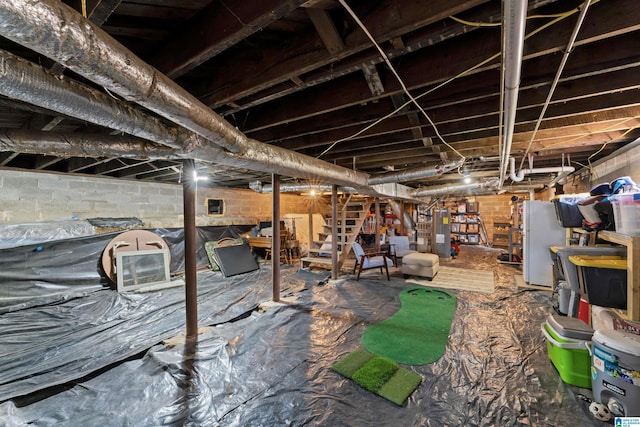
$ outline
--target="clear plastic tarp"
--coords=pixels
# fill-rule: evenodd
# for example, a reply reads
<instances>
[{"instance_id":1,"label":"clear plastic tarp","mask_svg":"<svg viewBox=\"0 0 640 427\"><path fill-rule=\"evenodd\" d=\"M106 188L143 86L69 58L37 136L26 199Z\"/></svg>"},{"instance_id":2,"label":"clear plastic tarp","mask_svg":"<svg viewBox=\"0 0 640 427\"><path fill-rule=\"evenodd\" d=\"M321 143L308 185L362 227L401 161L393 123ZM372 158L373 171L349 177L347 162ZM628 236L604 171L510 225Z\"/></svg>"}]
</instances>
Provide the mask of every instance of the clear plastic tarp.
<instances>
[{"instance_id":1,"label":"clear plastic tarp","mask_svg":"<svg viewBox=\"0 0 640 427\"><path fill-rule=\"evenodd\" d=\"M67 239L76 237L87 236L96 234L94 227L89 221L69 219L63 220L27 223L6 223L0 224L0 249L33 244L55 240Z\"/></svg>"},{"instance_id":2,"label":"clear plastic tarp","mask_svg":"<svg viewBox=\"0 0 640 427\"><path fill-rule=\"evenodd\" d=\"M514 275L521 274L516 267L496 263L495 252L482 248L465 249L449 265L496 272L496 291L492 294L455 290L458 300L446 353L438 362L428 365L404 367L422 376L423 381L402 408L370 393L330 370L331 365L358 347L365 327L391 317L400 307L398 294L409 285L397 269L390 283L372 269L357 282L350 274L335 282L327 281L327 273L298 272L296 266L283 267L282 290L283 304L258 311L259 303L270 299L270 268L262 266L262 270L226 279L219 272L201 271L198 277L200 326L214 326L202 332L196 345L164 345L161 341L179 334L184 328L184 296L179 288L147 294L119 294L106 289L66 301L0 314L0 391L6 400L0 404L0 418L8 425L57 425L100 426L108 425L277 426L283 425L364 426L573 426L601 425L587 414L587 403L575 397L588 391L563 384L548 358L540 326L552 309L551 292L516 289ZM464 255L475 251L472 267Z\"/></svg>"}]
</instances>

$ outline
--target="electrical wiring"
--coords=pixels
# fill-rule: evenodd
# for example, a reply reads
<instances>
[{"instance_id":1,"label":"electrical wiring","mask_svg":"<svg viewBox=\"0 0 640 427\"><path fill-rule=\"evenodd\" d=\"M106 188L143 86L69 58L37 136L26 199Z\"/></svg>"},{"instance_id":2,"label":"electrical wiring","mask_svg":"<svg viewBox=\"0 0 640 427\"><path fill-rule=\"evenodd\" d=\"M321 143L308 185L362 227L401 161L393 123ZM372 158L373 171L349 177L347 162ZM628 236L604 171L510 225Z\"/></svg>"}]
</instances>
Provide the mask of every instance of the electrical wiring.
<instances>
[{"instance_id":1,"label":"electrical wiring","mask_svg":"<svg viewBox=\"0 0 640 427\"><path fill-rule=\"evenodd\" d=\"M398 74L384 51L375 40L364 24L346 2L345 0L338 0L347 11L371 41L380 54L387 66L394 75L400 84L404 92L409 98L411 103L413 103L432 126L438 138L449 148L455 153L460 156L464 163L465 157L453 147L447 143L443 136L439 132L437 127L430 117L409 91L404 82ZM317 157L320 157L333 148L339 141L337 141L332 144Z\"/></svg>"},{"instance_id":2,"label":"electrical wiring","mask_svg":"<svg viewBox=\"0 0 640 427\"><path fill-rule=\"evenodd\" d=\"M467 21L452 15L453 16L449 16L449 18L457 22L468 26L479 27L494 27L501 26L500 22L493 23L485 22L477 22Z\"/></svg>"},{"instance_id":3,"label":"electrical wiring","mask_svg":"<svg viewBox=\"0 0 640 427\"><path fill-rule=\"evenodd\" d=\"M587 0L582 8L577 22L568 42L560 64L558 67L557 71L546 98L545 102L537 120L528 145L523 155L520 165L519 170L523 168L525 157L529 154L530 150L543 118L545 115L563 71L569 56L573 49L578 33L582 26L588 9L591 3L591 0Z\"/></svg>"},{"instance_id":4,"label":"electrical wiring","mask_svg":"<svg viewBox=\"0 0 640 427\"><path fill-rule=\"evenodd\" d=\"M502 55L500 51L473 66L449 78L414 97L396 108L389 113L381 117L353 134L335 141L316 158L318 158L330 151L336 145L342 142L348 141L361 135L385 120L393 116L410 104L413 103L417 105L418 100L436 91L454 81L472 72L497 59ZM550 21L542 25L529 33L525 35L525 40L535 35L553 25L580 11L582 5L565 12L551 15L532 15L526 19L543 18L555 18ZM388 58L384 53L357 17L353 16L361 25L376 47L381 53L387 62ZM444 144L451 149L462 158L466 158L456 150L442 138ZM350 9L343 0L339 2L349 11ZM592 0L592 4L598 3L601 0ZM396 69L390 67L394 74ZM423 109L420 107L421 112L426 115ZM451 19L459 19L451 15ZM467 25L474 24L470 21ZM482 25L487 27L490 25ZM388 67L391 64L387 63Z\"/></svg>"}]
</instances>

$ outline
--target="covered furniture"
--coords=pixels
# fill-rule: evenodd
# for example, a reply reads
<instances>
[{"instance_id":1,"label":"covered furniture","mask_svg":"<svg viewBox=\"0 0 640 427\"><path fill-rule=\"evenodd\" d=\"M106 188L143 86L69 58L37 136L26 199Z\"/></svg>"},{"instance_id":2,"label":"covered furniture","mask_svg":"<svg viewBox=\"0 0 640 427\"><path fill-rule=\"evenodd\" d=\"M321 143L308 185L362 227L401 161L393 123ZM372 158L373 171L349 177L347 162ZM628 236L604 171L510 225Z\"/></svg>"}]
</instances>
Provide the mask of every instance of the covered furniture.
<instances>
[{"instance_id":1,"label":"covered furniture","mask_svg":"<svg viewBox=\"0 0 640 427\"><path fill-rule=\"evenodd\" d=\"M403 275L406 279L410 275L425 277L431 280L437 274L439 267L439 256L436 254L415 252L404 256L402 263L402 269Z\"/></svg>"},{"instance_id":2,"label":"covered furniture","mask_svg":"<svg viewBox=\"0 0 640 427\"><path fill-rule=\"evenodd\" d=\"M402 259L407 255L413 253L417 253L417 251L411 248L408 236L390 236L389 239L390 250L390 254L394 260L394 264L397 266L398 259Z\"/></svg>"},{"instance_id":3,"label":"covered furniture","mask_svg":"<svg viewBox=\"0 0 640 427\"><path fill-rule=\"evenodd\" d=\"M353 273L357 273L356 279L358 281L362 270L375 268L379 268L382 274L382 268L385 269L388 281L390 279L388 269L389 266L393 266L393 261L386 257L386 252L365 252L359 243L353 243L352 248L356 257L356 264L355 262Z\"/></svg>"}]
</instances>

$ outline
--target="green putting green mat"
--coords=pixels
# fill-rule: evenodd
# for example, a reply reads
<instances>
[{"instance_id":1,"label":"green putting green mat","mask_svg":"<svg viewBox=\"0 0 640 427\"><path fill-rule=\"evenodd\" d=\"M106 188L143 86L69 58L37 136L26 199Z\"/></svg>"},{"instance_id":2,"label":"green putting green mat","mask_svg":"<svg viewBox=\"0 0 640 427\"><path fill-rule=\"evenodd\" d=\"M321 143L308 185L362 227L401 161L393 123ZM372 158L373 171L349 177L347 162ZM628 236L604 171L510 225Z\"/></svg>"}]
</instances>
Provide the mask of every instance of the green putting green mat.
<instances>
[{"instance_id":1,"label":"green putting green mat","mask_svg":"<svg viewBox=\"0 0 640 427\"><path fill-rule=\"evenodd\" d=\"M444 354L453 317L455 311L456 299L454 295L442 290L419 286L405 289L399 295L401 306L400 310L383 322L366 327L362 339L362 344L369 352L386 358L398 363L413 365L419 365L432 363L436 361Z\"/></svg>"},{"instance_id":2,"label":"green putting green mat","mask_svg":"<svg viewBox=\"0 0 640 427\"><path fill-rule=\"evenodd\" d=\"M352 380L365 389L382 397L398 405L402 406L404 402L418 386L422 379L419 375L400 367L394 362L384 358L376 356L366 351L359 349L349 354L334 364L331 369L343 376Z\"/></svg>"}]
</instances>

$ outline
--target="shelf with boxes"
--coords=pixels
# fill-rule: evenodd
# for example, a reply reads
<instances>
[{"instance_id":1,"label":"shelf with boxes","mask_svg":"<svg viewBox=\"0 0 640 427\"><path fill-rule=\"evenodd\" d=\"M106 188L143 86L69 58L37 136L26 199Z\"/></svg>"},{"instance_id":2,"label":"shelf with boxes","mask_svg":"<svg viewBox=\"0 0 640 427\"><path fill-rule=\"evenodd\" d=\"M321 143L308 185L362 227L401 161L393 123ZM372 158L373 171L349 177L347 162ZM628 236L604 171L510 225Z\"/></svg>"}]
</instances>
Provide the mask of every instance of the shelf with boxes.
<instances>
[{"instance_id":1,"label":"shelf with boxes","mask_svg":"<svg viewBox=\"0 0 640 427\"><path fill-rule=\"evenodd\" d=\"M493 241L492 246L498 246L507 247L509 242L509 230L511 226L511 222L507 221L494 221L493 226Z\"/></svg>"},{"instance_id":2,"label":"shelf with boxes","mask_svg":"<svg viewBox=\"0 0 640 427\"><path fill-rule=\"evenodd\" d=\"M464 213L455 213L451 215L452 222L451 223L451 237L463 244L480 244L480 220L476 212L466 212Z\"/></svg>"}]
</instances>

